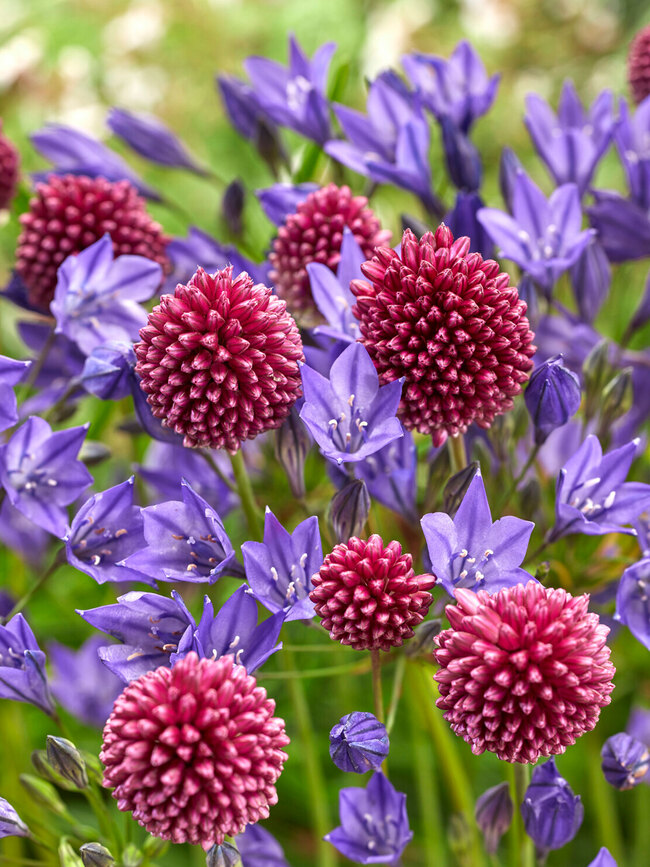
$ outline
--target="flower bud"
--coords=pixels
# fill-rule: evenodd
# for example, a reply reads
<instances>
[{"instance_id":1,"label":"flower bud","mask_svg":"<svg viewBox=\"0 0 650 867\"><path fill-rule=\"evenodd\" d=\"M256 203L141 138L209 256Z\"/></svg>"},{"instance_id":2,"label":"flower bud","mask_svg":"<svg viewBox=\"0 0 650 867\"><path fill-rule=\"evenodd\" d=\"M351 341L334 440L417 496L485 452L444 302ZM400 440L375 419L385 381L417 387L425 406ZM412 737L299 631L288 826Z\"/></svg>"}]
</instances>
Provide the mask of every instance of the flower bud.
<instances>
[{"instance_id":1,"label":"flower bud","mask_svg":"<svg viewBox=\"0 0 650 867\"><path fill-rule=\"evenodd\" d=\"M535 427L535 444L540 447L555 429L565 424L578 410L581 400L581 392L579 380L575 374L563 365L563 360L560 354L547 360L534 371L525 392L525 403Z\"/></svg>"},{"instance_id":2,"label":"flower bud","mask_svg":"<svg viewBox=\"0 0 650 867\"><path fill-rule=\"evenodd\" d=\"M207 867L236 867L234 866L241 863L240 855L236 847L229 843L225 842L219 845L215 844L206 852L206 863Z\"/></svg>"},{"instance_id":3,"label":"flower bud","mask_svg":"<svg viewBox=\"0 0 650 867\"><path fill-rule=\"evenodd\" d=\"M472 481L481 468L477 461L473 461L464 468L452 476L446 484L443 493L443 498L442 511L446 512L449 516L453 519Z\"/></svg>"},{"instance_id":4,"label":"flower bud","mask_svg":"<svg viewBox=\"0 0 650 867\"><path fill-rule=\"evenodd\" d=\"M354 536L359 537L363 535L363 529L366 523L370 509L370 497L365 482L359 479L355 479L346 484L331 500L329 512L329 519L337 542L345 543Z\"/></svg>"},{"instance_id":5,"label":"flower bud","mask_svg":"<svg viewBox=\"0 0 650 867\"><path fill-rule=\"evenodd\" d=\"M243 228L243 224L242 217L245 200L245 189L240 181L236 179L229 184L224 192L221 203L221 209L224 220L230 232L235 235L241 235Z\"/></svg>"},{"instance_id":6,"label":"flower bud","mask_svg":"<svg viewBox=\"0 0 650 867\"><path fill-rule=\"evenodd\" d=\"M518 158L510 148L504 147L501 154L499 169L499 185L503 199L508 211L512 213L512 205L516 175L518 171L523 170L523 166Z\"/></svg>"},{"instance_id":7,"label":"flower bud","mask_svg":"<svg viewBox=\"0 0 650 867\"><path fill-rule=\"evenodd\" d=\"M75 785L78 789L84 789L88 787L88 779L85 762L80 752L72 742L64 738L48 735L46 741L48 760L54 770L59 773L62 777Z\"/></svg>"},{"instance_id":8,"label":"flower bud","mask_svg":"<svg viewBox=\"0 0 650 867\"><path fill-rule=\"evenodd\" d=\"M389 739L384 725L370 712L354 712L344 716L330 731L330 758L340 770L362 774L379 768L389 752Z\"/></svg>"},{"instance_id":9,"label":"flower bud","mask_svg":"<svg viewBox=\"0 0 650 867\"><path fill-rule=\"evenodd\" d=\"M112 454L111 449L102 442L86 439L82 445L78 457L87 466L95 466L110 458Z\"/></svg>"},{"instance_id":10,"label":"flower bud","mask_svg":"<svg viewBox=\"0 0 650 867\"><path fill-rule=\"evenodd\" d=\"M20 783L25 789L30 797L35 803L48 809L57 815L62 816L67 815L67 811L65 806L57 791L51 783L29 774L20 774L19 779Z\"/></svg>"},{"instance_id":11,"label":"flower bud","mask_svg":"<svg viewBox=\"0 0 650 867\"><path fill-rule=\"evenodd\" d=\"M304 478L304 463L312 443L311 437L294 405L281 427L277 429L275 436L275 452L278 461L286 473L293 496L298 499L304 497L306 493Z\"/></svg>"},{"instance_id":12,"label":"flower bud","mask_svg":"<svg viewBox=\"0 0 650 867\"><path fill-rule=\"evenodd\" d=\"M617 867L617 863L609 851L603 846L596 857L587 867Z\"/></svg>"},{"instance_id":13,"label":"flower bud","mask_svg":"<svg viewBox=\"0 0 650 867\"><path fill-rule=\"evenodd\" d=\"M254 143L262 159L266 162L274 176L277 177L280 167L289 163L287 152L276 128L258 116L254 136Z\"/></svg>"},{"instance_id":14,"label":"flower bud","mask_svg":"<svg viewBox=\"0 0 650 867\"><path fill-rule=\"evenodd\" d=\"M580 797L574 795L567 781L563 779L557 770L553 757L534 769L531 782L526 791L521 810L526 832L533 840L539 853L543 855L554 849L559 849L575 837L583 819L584 810Z\"/></svg>"},{"instance_id":15,"label":"flower bud","mask_svg":"<svg viewBox=\"0 0 650 867\"><path fill-rule=\"evenodd\" d=\"M525 482L519 490L521 509L521 513L532 519L532 517L540 507L542 503L542 488L537 478L531 478Z\"/></svg>"},{"instance_id":16,"label":"flower bud","mask_svg":"<svg viewBox=\"0 0 650 867\"><path fill-rule=\"evenodd\" d=\"M650 320L650 272L647 277L643 296L626 330L626 338L631 337L633 333L644 325ZM625 345L625 340L622 344Z\"/></svg>"},{"instance_id":17,"label":"flower bud","mask_svg":"<svg viewBox=\"0 0 650 867\"><path fill-rule=\"evenodd\" d=\"M614 787L620 790L625 790L633 788L640 783L650 767L650 753L647 746L639 740L621 731L606 740L601 752L603 773L607 781Z\"/></svg>"},{"instance_id":18,"label":"flower bud","mask_svg":"<svg viewBox=\"0 0 650 867\"><path fill-rule=\"evenodd\" d=\"M84 867L84 863L70 843L67 837L63 837L60 841L58 851L59 862L62 867Z\"/></svg>"},{"instance_id":19,"label":"flower bud","mask_svg":"<svg viewBox=\"0 0 650 867\"><path fill-rule=\"evenodd\" d=\"M133 843L129 843L124 849L122 853L121 863L121 867L140 867L144 859L142 851Z\"/></svg>"},{"instance_id":20,"label":"flower bud","mask_svg":"<svg viewBox=\"0 0 650 867\"><path fill-rule=\"evenodd\" d=\"M448 171L453 184L457 189L472 192L478 190L481 184L482 174L481 160L478 151L466 134L462 132L450 118L442 117L440 121L442 133L442 139Z\"/></svg>"},{"instance_id":21,"label":"flower bud","mask_svg":"<svg viewBox=\"0 0 650 867\"><path fill-rule=\"evenodd\" d=\"M540 315L538 290L532 277L528 274L524 274L521 278L518 285L518 292L519 298L527 304L527 310L526 315L532 328L536 328L538 324Z\"/></svg>"},{"instance_id":22,"label":"flower bud","mask_svg":"<svg viewBox=\"0 0 650 867\"><path fill-rule=\"evenodd\" d=\"M484 836L486 851L492 855L496 854L500 839L510 826L513 817L514 807L510 794L508 782L504 782L487 790L478 798L475 809L475 819Z\"/></svg>"},{"instance_id":23,"label":"flower bud","mask_svg":"<svg viewBox=\"0 0 650 867\"><path fill-rule=\"evenodd\" d=\"M115 861L109 850L97 842L90 842L82 845L79 850L84 867L110 867Z\"/></svg>"},{"instance_id":24,"label":"flower bud","mask_svg":"<svg viewBox=\"0 0 650 867\"><path fill-rule=\"evenodd\" d=\"M165 853L169 847L169 841L154 837L149 836L144 842L142 846L142 850L148 860L155 860L165 854Z\"/></svg>"},{"instance_id":25,"label":"flower bud","mask_svg":"<svg viewBox=\"0 0 650 867\"><path fill-rule=\"evenodd\" d=\"M29 830L12 805L0 796L0 838L11 836L29 836Z\"/></svg>"},{"instance_id":26,"label":"flower bud","mask_svg":"<svg viewBox=\"0 0 650 867\"><path fill-rule=\"evenodd\" d=\"M405 646L404 651L406 655L413 658L420 656L431 656L434 649L433 639L440 633L442 626L442 622L438 619L434 619L425 621L415 628L415 635ZM431 571L429 562L427 566L427 571Z\"/></svg>"},{"instance_id":27,"label":"flower bud","mask_svg":"<svg viewBox=\"0 0 650 867\"><path fill-rule=\"evenodd\" d=\"M609 434L612 424L632 408L634 401L632 373L632 368L628 366L615 375L607 384L602 391L598 435L601 439L605 439Z\"/></svg>"},{"instance_id":28,"label":"flower bud","mask_svg":"<svg viewBox=\"0 0 650 867\"><path fill-rule=\"evenodd\" d=\"M571 282L580 317L589 324L593 322L608 294L611 282L611 267L602 246L596 239L592 239L570 270Z\"/></svg>"},{"instance_id":29,"label":"flower bud","mask_svg":"<svg viewBox=\"0 0 650 867\"><path fill-rule=\"evenodd\" d=\"M585 420L589 421L597 414L601 405L603 389L614 373L609 357L610 353L610 346L607 340L602 340L591 350L585 359L582 366L583 384L585 395L584 412Z\"/></svg>"}]
</instances>

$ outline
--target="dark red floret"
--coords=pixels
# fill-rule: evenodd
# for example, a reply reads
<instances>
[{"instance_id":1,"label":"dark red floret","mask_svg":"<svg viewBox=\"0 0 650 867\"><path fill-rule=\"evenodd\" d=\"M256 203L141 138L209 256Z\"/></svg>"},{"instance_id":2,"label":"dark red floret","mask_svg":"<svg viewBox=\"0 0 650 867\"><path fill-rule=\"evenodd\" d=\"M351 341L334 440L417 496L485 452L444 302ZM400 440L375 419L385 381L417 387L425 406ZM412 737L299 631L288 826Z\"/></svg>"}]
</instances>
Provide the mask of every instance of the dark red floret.
<instances>
[{"instance_id":1,"label":"dark red floret","mask_svg":"<svg viewBox=\"0 0 650 867\"><path fill-rule=\"evenodd\" d=\"M640 104L646 97L650 96L650 24L638 32L631 43L628 55L628 79L633 99L636 104Z\"/></svg>"},{"instance_id":2,"label":"dark red floret","mask_svg":"<svg viewBox=\"0 0 650 867\"><path fill-rule=\"evenodd\" d=\"M13 200L16 192L19 174L20 158L18 151L12 142L2 134L2 122L0 119L0 211L8 208Z\"/></svg>"}]
</instances>

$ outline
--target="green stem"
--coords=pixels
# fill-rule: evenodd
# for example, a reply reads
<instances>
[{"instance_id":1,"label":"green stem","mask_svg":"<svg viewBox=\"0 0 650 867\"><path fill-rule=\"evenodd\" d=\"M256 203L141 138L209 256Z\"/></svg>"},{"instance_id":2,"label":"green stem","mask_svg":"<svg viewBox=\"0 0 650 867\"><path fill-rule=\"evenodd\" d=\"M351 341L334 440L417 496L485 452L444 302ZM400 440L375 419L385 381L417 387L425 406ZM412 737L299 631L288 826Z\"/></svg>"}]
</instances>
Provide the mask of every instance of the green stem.
<instances>
[{"instance_id":1,"label":"green stem","mask_svg":"<svg viewBox=\"0 0 650 867\"><path fill-rule=\"evenodd\" d=\"M386 727L388 733L390 733L394 725L399 702L402 692L403 681L406 668L406 656L402 653L397 660L393 680L393 684L391 697L387 714Z\"/></svg>"},{"instance_id":2,"label":"green stem","mask_svg":"<svg viewBox=\"0 0 650 867\"><path fill-rule=\"evenodd\" d=\"M235 481L241 504L248 526L248 528L254 539L262 539L261 525L258 510L249 476L244 461L242 453L240 448L235 454L230 456Z\"/></svg>"},{"instance_id":3,"label":"green stem","mask_svg":"<svg viewBox=\"0 0 650 867\"><path fill-rule=\"evenodd\" d=\"M448 437L448 445L451 469L452 476L467 467L468 462L464 439L462 433L457 435Z\"/></svg>"},{"instance_id":4,"label":"green stem","mask_svg":"<svg viewBox=\"0 0 650 867\"><path fill-rule=\"evenodd\" d=\"M540 445L536 444L532 450L528 458L521 471L513 481L497 510L498 514L501 514L508 504L511 498L524 477L534 462L540 449Z\"/></svg>"},{"instance_id":5,"label":"green stem","mask_svg":"<svg viewBox=\"0 0 650 867\"><path fill-rule=\"evenodd\" d=\"M65 549L61 548L57 554L54 560L50 566L14 606L1 622L7 623L11 618L22 611L29 602L33 596L49 579L65 561Z\"/></svg>"},{"instance_id":6,"label":"green stem","mask_svg":"<svg viewBox=\"0 0 650 867\"><path fill-rule=\"evenodd\" d=\"M598 741L592 736L588 740L589 758L588 767L591 792L591 800L594 805L598 824L599 835L603 845L608 849L618 865L624 863L624 848L614 791L606 781L601 768L601 758ZM647 824L647 815L645 820Z\"/></svg>"},{"instance_id":7,"label":"green stem","mask_svg":"<svg viewBox=\"0 0 650 867\"><path fill-rule=\"evenodd\" d=\"M525 566L539 557L543 551L545 551L550 543L550 539L545 539L531 554L527 555L525 559L522 564L522 566Z\"/></svg>"},{"instance_id":8,"label":"green stem","mask_svg":"<svg viewBox=\"0 0 650 867\"><path fill-rule=\"evenodd\" d=\"M101 797L92 785L82 791L87 800L98 822L102 834L108 843L109 850L116 852L121 850L120 840L117 828L107 810Z\"/></svg>"},{"instance_id":9,"label":"green stem","mask_svg":"<svg viewBox=\"0 0 650 867\"><path fill-rule=\"evenodd\" d=\"M300 679L300 680L330 676L342 674L360 674L365 673L370 669L365 662L361 664L325 667L306 671L278 672L260 672L257 676L261 679L276 679L281 680ZM283 652L287 652L287 647L283 645Z\"/></svg>"},{"instance_id":10,"label":"green stem","mask_svg":"<svg viewBox=\"0 0 650 867\"><path fill-rule=\"evenodd\" d=\"M647 820L650 815L650 787L643 783L636 787L634 792L635 802L635 820L634 824L635 832L635 844L633 852L633 857L629 863L634 864L642 864L647 857L647 855L650 850L650 822Z\"/></svg>"},{"instance_id":11,"label":"green stem","mask_svg":"<svg viewBox=\"0 0 650 867\"><path fill-rule=\"evenodd\" d=\"M209 450L199 449L198 454L203 457L210 467L227 486L233 492L237 493L237 486L224 472L219 466Z\"/></svg>"},{"instance_id":12,"label":"green stem","mask_svg":"<svg viewBox=\"0 0 650 867\"><path fill-rule=\"evenodd\" d=\"M299 729L305 769L307 787L310 797L310 806L312 817L313 829L317 839L318 851L316 863L319 867L335 867L337 861L334 848L322 839L331 829L326 794L326 789L315 741L313 724L311 718L302 680L291 676L288 681L295 718ZM292 654L284 649L281 656L288 674L296 673Z\"/></svg>"},{"instance_id":13,"label":"green stem","mask_svg":"<svg viewBox=\"0 0 650 867\"><path fill-rule=\"evenodd\" d=\"M512 763L510 773L510 779L512 795L514 805L513 822L513 835L514 841L512 845L513 867L535 867L535 853L532 839L526 834L520 810L530 781L530 765L521 763Z\"/></svg>"},{"instance_id":14,"label":"green stem","mask_svg":"<svg viewBox=\"0 0 650 867\"><path fill-rule=\"evenodd\" d=\"M372 681L375 715L380 722L385 722L381 668L382 667L380 654L381 650L373 649L371 651Z\"/></svg>"}]
</instances>

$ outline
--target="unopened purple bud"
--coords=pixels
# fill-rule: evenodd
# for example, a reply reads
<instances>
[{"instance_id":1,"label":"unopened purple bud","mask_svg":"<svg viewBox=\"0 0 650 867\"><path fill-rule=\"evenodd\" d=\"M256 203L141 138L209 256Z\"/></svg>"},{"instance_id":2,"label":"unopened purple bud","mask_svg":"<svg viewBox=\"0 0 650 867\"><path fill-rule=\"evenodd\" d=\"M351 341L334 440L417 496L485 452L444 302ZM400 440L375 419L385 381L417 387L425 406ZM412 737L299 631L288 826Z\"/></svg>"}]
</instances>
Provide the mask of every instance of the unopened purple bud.
<instances>
[{"instance_id":1,"label":"unopened purple bud","mask_svg":"<svg viewBox=\"0 0 650 867\"><path fill-rule=\"evenodd\" d=\"M480 470L480 466L478 461L472 461L469 465L458 472L451 477L446 484L444 489L442 511L446 512L449 516L453 519L472 481Z\"/></svg>"},{"instance_id":2,"label":"unopened purple bud","mask_svg":"<svg viewBox=\"0 0 650 867\"><path fill-rule=\"evenodd\" d=\"M106 122L112 132L128 144L136 153L157 164L175 168L184 168L204 176L206 171L193 159L177 136L155 116L131 112L123 109L111 108Z\"/></svg>"},{"instance_id":3,"label":"unopened purple bud","mask_svg":"<svg viewBox=\"0 0 650 867\"><path fill-rule=\"evenodd\" d=\"M237 178L229 184L223 194L221 205L222 215L230 232L235 235L241 235L243 228L243 223L242 218L245 201L245 188Z\"/></svg>"},{"instance_id":4,"label":"unopened purple bud","mask_svg":"<svg viewBox=\"0 0 650 867\"><path fill-rule=\"evenodd\" d=\"M329 518L337 541L345 543L354 536L361 536L369 514L371 502L367 487L363 480L355 479L346 484L333 498L330 505Z\"/></svg>"},{"instance_id":5,"label":"unopened purple bud","mask_svg":"<svg viewBox=\"0 0 650 867\"><path fill-rule=\"evenodd\" d=\"M444 116L441 120L442 138L448 171L453 184L457 189L469 192L475 192L481 186L482 168L478 151L467 135L455 125L451 119Z\"/></svg>"},{"instance_id":6,"label":"unopened purple bud","mask_svg":"<svg viewBox=\"0 0 650 867\"><path fill-rule=\"evenodd\" d=\"M532 328L536 328L540 317L538 290L532 277L528 274L524 274L521 278L518 285L518 294L520 299L526 303L527 307L526 315Z\"/></svg>"},{"instance_id":7,"label":"unopened purple bud","mask_svg":"<svg viewBox=\"0 0 650 867\"><path fill-rule=\"evenodd\" d=\"M293 496L298 499L304 497L306 493L304 478L304 465L306 456L310 449L313 440L294 405L282 425L276 432L276 440L275 449L276 457L286 474Z\"/></svg>"},{"instance_id":8,"label":"unopened purple bud","mask_svg":"<svg viewBox=\"0 0 650 867\"><path fill-rule=\"evenodd\" d=\"M442 628L442 621L438 619L424 621L415 628L415 634L413 638L408 641L404 648L405 654L409 657L414 658L419 656L424 657L430 657L434 650L434 639L440 632ZM423 554L423 558L427 553L426 548ZM427 565L425 570L430 571Z\"/></svg>"},{"instance_id":9,"label":"unopened purple bud","mask_svg":"<svg viewBox=\"0 0 650 867\"><path fill-rule=\"evenodd\" d=\"M596 857L587 867L617 867L617 863L609 851L603 846Z\"/></svg>"},{"instance_id":10,"label":"unopened purple bud","mask_svg":"<svg viewBox=\"0 0 650 867\"><path fill-rule=\"evenodd\" d=\"M570 274L572 286L581 318L589 324L593 322L608 294L611 282L611 269L609 261L601 244L594 238L585 248L575 264L570 268Z\"/></svg>"},{"instance_id":11,"label":"unopened purple bud","mask_svg":"<svg viewBox=\"0 0 650 867\"><path fill-rule=\"evenodd\" d=\"M632 407L634 403L633 380L633 367L626 367L620 371L607 383L602 392L599 413L600 418L597 434L601 439L607 438L611 430L613 423L627 413Z\"/></svg>"},{"instance_id":12,"label":"unopened purple bud","mask_svg":"<svg viewBox=\"0 0 650 867\"><path fill-rule=\"evenodd\" d=\"M543 854L562 847L575 837L583 819L584 809L579 796L575 796L566 780L561 777L555 765L554 757L534 769L531 782L526 791L521 810L526 832L533 840L539 853Z\"/></svg>"},{"instance_id":13,"label":"unopened purple bud","mask_svg":"<svg viewBox=\"0 0 650 867\"><path fill-rule=\"evenodd\" d=\"M626 733L621 732L607 739L601 751L603 773L607 781L614 787L620 790L625 790L633 788L640 783L650 767L650 753L647 746L639 740Z\"/></svg>"},{"instance_id":14,"label":"unopened purple bud","mask_svg":"<svg viewBox=\"0 0 650 867\"><path fill-rule=\"evenodd\" d=\"M85 761L78 749L72 742L64 738L48 735L46 739L47 758L52 768L66 780L73 784L79 789L86 789L89 784Z\"/></svg>"},{"instance_id":15,"label":"unopened purple bud","mask_svg":"<svg viewBox=\"0 0 650 867\"><path fill-rule=\"evenodd\" d=\"M81 845L79 851L84 867L111 867L115 863L115 859L107 848L97 842L92 842Z\"/></svg>"},{"instance_id":16,"label":"unopened purple bud","mask_svg":"<svg viewBox=\"0 0 650 867\"><path fill-rule=\"evenodd\" d=\"M502 196L508 211L512 213L512 203L514 191L515 181L517 174L523 167L519 159L510 148L506 147L502 151L499 169L499 183Z\"/></svg>"},{"instance_id":17,"label":"unopened purple bud","mask_svg":"<svg viewBox=\"0 0 650 867\"><path fill-rule=\"evenodd\" d=\"M389 739L384 725L370 712L354 712L343 717L330 731L330 755L335 765L343 771L362 774L379 768L389 752Z\"/></svg>"},{"instance_id":18,"label":"unopened purple bud","mask_svg":"<svg viewBox=\"0 0 650 867\"><path fill-rule=\"evenodd\" d=\"M542 445L555 429L565 424L578 410L581 400L581 392L579 380L575 374L563 365L563 357L559 355L549 359L538 367L532 375L525 392L525 403L535 427L535 445Z\"/></svg>"},{"instance_id":19,"label":"unopened purple bud","mask_svg":"<svg viewBox=\"0 0 650 867\"><path fill-rule=\"evenodd\" d=\"M206 863L207 867L234 867L241 862L240 854L236 847L229 843L225 842L221 844L215 844L206 852Z\"/></svg>"},{"instance_id":20,"label":"unopened purple bud","mask_svg":"<svg viewBox=\"0 0 650 867\"><path fill-rule=\"evenodd\" d=\"M486 849L489 854L496 854L501 836L509 829L513 817L514 807L510 794L508 782L504 782L487 790L478 798L475 809L475 819L484 836Z\"/></svg>"}]
</instances>

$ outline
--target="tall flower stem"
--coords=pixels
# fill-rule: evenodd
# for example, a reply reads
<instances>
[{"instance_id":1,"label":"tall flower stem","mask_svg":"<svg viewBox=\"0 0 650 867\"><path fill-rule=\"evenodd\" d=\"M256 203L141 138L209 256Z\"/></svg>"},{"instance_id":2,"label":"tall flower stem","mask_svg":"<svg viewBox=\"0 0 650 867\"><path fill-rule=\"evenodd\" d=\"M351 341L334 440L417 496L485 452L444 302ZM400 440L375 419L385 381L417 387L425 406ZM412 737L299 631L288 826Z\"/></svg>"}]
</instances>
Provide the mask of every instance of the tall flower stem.
<instances>
[{"instance_id":1,"label":"tall flower stem","mask_svg":"<svg viewBox=\"0 0 650 867\"><path fill-rule=\"evenodd\" d=\"M385 723L381 666L381 659L380 655L381 651L376 649L371 650L372 672L372 681L375 715L380 722Z\"/></svg>"},{"instance_id":2,"label":"tall flower stem","mask_svg":"<svg viewBox=\"0 0 650 867\"><path fill-rule=\"evenodd\" d=\"M402 693L402 688L404 676L406 668L406 656L402 654L398 657L395 669L391 696L387 714L386 723L387 732L390 733L394 725L400 698Z\"/></svg>"},{"instance_id":3,"label":"tall flower stem","mask_svg":"<svg viewBox=\"0 0 650 867\"><path fill-rule=\"evenodd\" d=\"M607 782L601 768L601 757L598 742L594 737L588 738L589 756L588 768L590 783L591 799L597 817L599 833L603 845L608 849L615 860L620 864L624 859L624 846L618 819L617 805L613 790ZM648 820L646 816L646 825Z\"/></svg>"},{"instance_id":4,"label":"tall flower stem","mask_svg":"<svg viewBox=\"0 0 650 867\"><path fill-rule=\"evenodd\" d=\"M261 523L258 510L249 476L244 461L242 453L240 448L235 454L230 456L231 463L236 484L242 508L247 522L248 528L254 539L262 539Z\"/></svg>"},{"instance_id":5,"label":"tall flower stem","mask_svg":"<svg viewBox=\"0 0 650 867\"><path fill-rule=\"evenodd\" d=\"M509 780L511 788L511 796L514 804L513 819L511 835L511 859L512 867L535 867L535 856L533 842L526 834L520 809L524 799L530 780L530 765L521 763L510 763L509 768Z\"/></svg>"},{"instance_id":6,"label":"tall flower stem","mask_svg":"<svg viewBox=\"0 0 650 867\"><path fill-rule=\"evenodd\" d=\"M452 475L456 474L467 467L468 461L463 434L459 434L456 436L450 436L447 441L448 445Z\"/></svg>"},{"instance_id":7,"label":"tall flower stem","mask_svg":"<svg viewBox=\"0 0 650 867\"><path fill-rule=\"evenodd\" d=\"M0 622L6 623L17 614L21 612L35 594L49 579L65 561L65 548L60 549L51 565L34 583L29 589L14 606L11 610Z\"/></svg>"},{"instance_id":8,"label":"tall flower stem","mask_svg":"<svg viewBox=\"0 0 650 867\"><path fill-rule=\"evenodd\" d=\"M541 446L536 444L529 454L528 458L520 472L514 480L505 495L497 510L499 514L505 509L520 483L534 462Z\"/></svg>"},{"instance_id":9,"label":"tall flower stem","mask_svg":"<svg viewBox=\"0 0 650 867\"><path fill-rule=\"evenodd\" d=\"M315 864L319 867L335 867L337 862L334 850L323 838L331 829L328 810L325 784L314 738L314 730L302 680L289 675L288 683L294 714L299 730L306 775L306 780L312 815L313 829L318 842L318 852ZM295 673L294 655L285 648L281 655L288 675Z\"/></svg>"}]
</instances>

